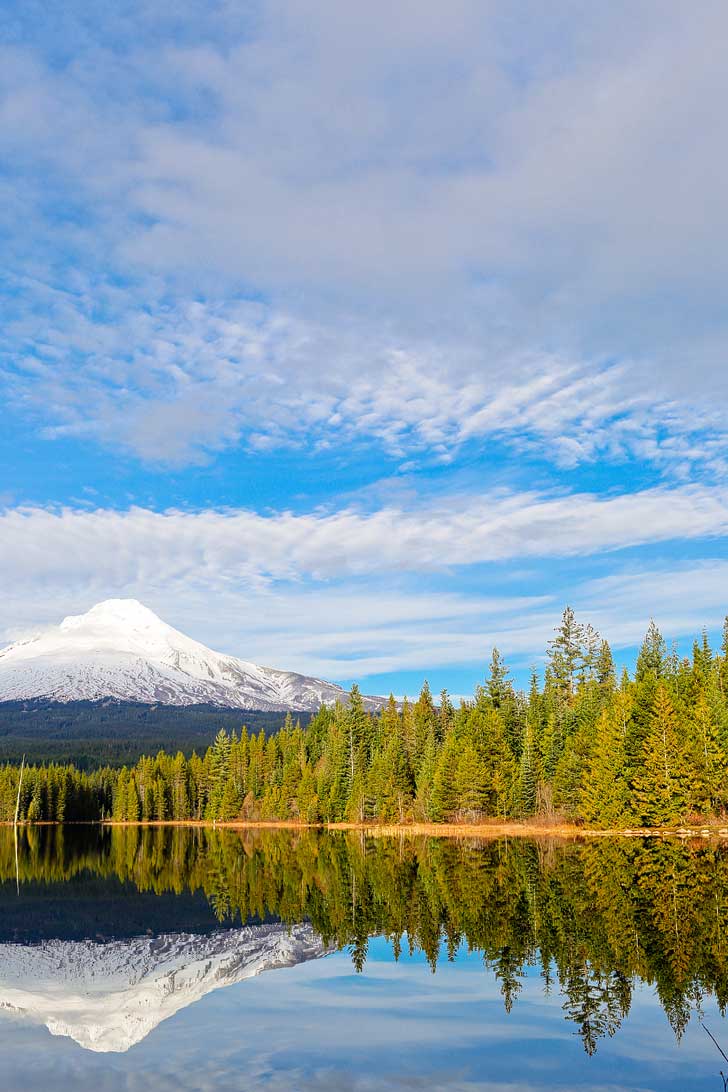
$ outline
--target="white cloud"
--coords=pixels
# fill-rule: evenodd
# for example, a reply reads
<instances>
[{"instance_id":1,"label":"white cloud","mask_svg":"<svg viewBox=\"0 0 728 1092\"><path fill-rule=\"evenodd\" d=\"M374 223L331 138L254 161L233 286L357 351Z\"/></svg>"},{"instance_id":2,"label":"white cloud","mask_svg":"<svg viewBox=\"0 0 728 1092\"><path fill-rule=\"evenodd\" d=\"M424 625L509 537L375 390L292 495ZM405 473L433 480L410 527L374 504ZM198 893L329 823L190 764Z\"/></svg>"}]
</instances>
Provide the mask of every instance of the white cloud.
<instances>
[{"instance_id":1,"label":"white cloud","mask_svg":"<svg viewBox=\"0 0 728 1092\"><path fill-rule=\"evenodd\" d=\"M79 274L73 284L61 287L24 276L13 287L26 298L5 327L6 361L0 357L0 384L15 410L35 417L49 437L74 436L126 447L150 462L174 464L199 458L201 453L245 441L260 450L287 444L341 445L352 437L375 438L392 454L450 460L468 440L497 436L519 449L536 449L564 468L598 458L621 461L631 456L686 477L694 467L721 474L725 467L726 434L722 410L661 404L634 390L625 365L581 365L545 354L493 358L489 363L464 343L398 345L354 318L331 328L248 301L210 302L155 299L152 284L145 304L137 298L142 290L121 290L106 283L95 288Z\"/></svg>"},{"instance_id":2,"label":"white cloud","mask_svg":"<svg viewBox=\"0 0 728 1092\"><path fill-rule=\"evenodd\" d=\"M553 497L499 494L484 498L455 498L427 510L258 515L247 511L183 513L179 512L10 509L0 517L0 562L5 584L0 629L7 636L85 609L97 600L116 595L139 597L173 624L213 646L267 663L336 678L484 662L493 643L523 663L541 654L567 598L619 647L637 642L654 613L669 636L695 635L703 624L718 626L728 606L721 598L728 567L723 561L626 569L600 581L545 587L542 595L519 592L517 574L509 581L486 565L523 558L574 558L641 544L686 540L724 539L728 531L728 496L681 486L604 500L588 496ZM479 565L481 592L459 591L453 575Z\"/></svg>"},{"instance_id":3,"label":"white cloud","mask_svg":"<svg viewBox=\"0 0 728 1092\"><path fill-rule=\"evenodd\" d=\"M487 496L447 497L436 506L405 510L391 507L368 513L348 510L297 515L286 512L265 516L248 510L157 513L147 509L82 511L74 510L10 509L2 517L1 562L21 566L37 580L61 567L72 573L98 564L97 556L110 575L132 580L138 565L156 559L161 572L180 580L200 578L213 584L233 579L261 586L277 580L325 580L395 571L419 572L527 557L569 557L679 539L723 538L728 532L728 494L723 490L684 486L676 488L659 488L605 498L584 494L556 496L501 491Z\"/></svg>"},{"instance_id":4,"label":"white cloud","mask_svg":"<svg viewBox=\"0 0 728 1092\"><path fill-rule=\"evenodd\" d=\"M724 473L727 337L723 287L728 279L728 219L722 185L726 164L723 117L728 75L719 47L728 26L725 5L708 1L693 13L679 3L650 0L581 9L564 0L548 6L461 0L445 9L437 2L340 8L321 0L300 9L266 0L254 19L223 5L210 20L205 9L189 3L171 23L160 6L90 20L70 6L63 25L69 45L59 61L57 34L5 49L0 67L0 129L19 182L6 203L9 254L26 278L13 285L4 332L13 366L9 390L23 413L36 408L50 429L125 444L146 459L180 462L244 438L265 446L303 435L334 444L353 429L404 453L423 448L447 458L463 439L502 434L567 466L589 459L634 456L689 474L699 465ZM267 310L232 303L242 292L269 299Z\"/></svg>"}]
</instances>

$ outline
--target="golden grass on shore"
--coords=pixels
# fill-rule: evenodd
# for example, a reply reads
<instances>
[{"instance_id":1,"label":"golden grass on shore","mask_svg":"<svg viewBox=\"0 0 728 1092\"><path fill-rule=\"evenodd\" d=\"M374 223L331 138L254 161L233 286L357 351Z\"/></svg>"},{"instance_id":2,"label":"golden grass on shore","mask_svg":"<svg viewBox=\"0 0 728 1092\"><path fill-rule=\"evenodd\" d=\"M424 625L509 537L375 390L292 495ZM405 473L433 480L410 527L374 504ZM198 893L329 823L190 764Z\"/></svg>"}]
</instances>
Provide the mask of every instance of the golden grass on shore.
<instances>
[{"instance_id":1,"label":"golden grass on shore","mask_svg":"<svg viewBox=\"0 0 728 1092\"><path fill-rule=\"evenodd\" d=\"M346 822L313 824L292 820L240 820L224 821L202 820L151 820L135 822L121 822L106 820L97 825L126 827L194 827L237 830L304 830L311 829L361 832L369 836L384 837L420 836L489 839L508 837L541 838L545 837L572 840L611 837L643 838L651 837L706 838L728 839L728 827L720 824L663 828L638 827L619 829L593 829L562 822L539 821L509 822L492 821L476 823L424 823L416 822L399 824L351 823ZM27 824L23 821L20 825L60 825L53 823ZM14 823L7 821L0 824L11 827Z\"/></svg>"}]
</instances>

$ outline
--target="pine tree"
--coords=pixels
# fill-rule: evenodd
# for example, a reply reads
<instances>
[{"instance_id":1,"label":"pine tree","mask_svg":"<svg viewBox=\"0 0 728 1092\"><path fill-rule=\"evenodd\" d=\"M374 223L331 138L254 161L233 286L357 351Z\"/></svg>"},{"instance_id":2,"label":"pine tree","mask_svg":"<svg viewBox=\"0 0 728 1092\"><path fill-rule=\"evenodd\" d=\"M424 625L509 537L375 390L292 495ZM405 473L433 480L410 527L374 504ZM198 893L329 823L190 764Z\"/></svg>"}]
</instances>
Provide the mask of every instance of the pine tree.
<instances>
[{"instance_id":1,"label":"pine tree","mask_svg":"<svg viewBox=\"0 0 728 1092\"><path fill-rule=\"evenodd\" d=\"M388 740L386 747L378 758L376 784L377 814L382 820L404 822L409 813L412 801L413 783L407 755L400 736L396 734Z\"/></svg>"},{"instance_id":2,"label":"pine tree","mask_svg":"<svg viewBox=\"0 0 728 1092\"><path fill-rule=\"evenodd\" d=\"M639 685L648 675L655 680L661 678L664 672L667 659L667 649L666 644L654 620L650 620L649 626L639 652L636 666L635 679Z\"/></svg>"},{"instance_id":3,"label":"pine tree","mask_svg":"<svg viewBox=\"0 0 728 1092\"><path fill-rule=\"evenodd\" d=\"M492 651L489 674L486 684L485 690L494 708L499 709L504 703L511 688L509 673L497 647L494 647Z\"/></svg>"},{"instance_id":4,"label":"pine tree","mask_svg":"<svg viewBox=\"0 0 728 1092\"><path fill-rule=\"evenodd\" d=\"M231 821L239 817L242 806L242 796L240 790L233 776L229 776L225 784L221 798L217 817L223 821Z\"/></svg>"},{"instance_id":5,"label":"pine tree","mask_svg":"<svg viewBox=\"0 0 728 1092\"><path fill-rule=\"evenodd\" d=\"M113 815L114 821L121 822L127 819L128 800L129 792L129 778L127 769L124 767L120 772L117 780L114 794Z\"/></svg>"},{"instance_id":6,"label":"pine tree","mask_svg":"<svg viewBox=\"0 0 728 1092\"><path fill-rule=\"evenodd\" d=\"M488 801L489 789L487 770L483 761L475 746L466 742L458 754L455 764L453 783L455 802L455 809L458 813L474 817L486 811Z\"/></svg>"},{"instance_id":7,"label":"pine tree","mask_svg":"<svg viewBox=\"0 0 728 1092\"><path fill-rule=\"evenodd\" d=\"M416 776L419 770L423 757L426 743L430 735L435 731L437 724L437 716L428 682L425 680L420 694L412 709L412 737L408 749L408 758L409 766Z\"/></svg>"},{"instance_id":8,"label":"pine tree","mask_svg":"<svg viewBox=\"0 0 728 1092\"><path fill-rule=\"evenodd\" d=\"M349 822L356 823L363 823L369 816L369 798L367 790L366 778L361 768L356 768L349 792L346 808L346 817Z\"/></svg>"},{"instance_id":9,"label":"pine tree","mask_svg":"<svg viewBox=\"0 0 728 1092\"><path fill-rule=\"evenodd\" d=\"M319 798L323 801L325 817L330 821L340 821L345 818L350 789L352 784L350 760L350 744L349 733L343 719L342 714L332 722L329 738L329 752L318 792Z\"/></svg>"},{"instance_id":10,"label":"pine tree","mask_svg":"<svg viewBox=\"0 0 728 1092\"><path fill-rule=\"evenodd\" d=\"M220 729L215 738L213 745L206 756L209 770L209 782L208 797L205 812L207 819L216 819L220 817L220 810L224 789L229 776L232 744L231 738L225 729Z\"/></svg>"},{"instance_id":11,"label":"pine tree","mask_svg":"<svg viewBox=\"0 0 728 1092\"><path fill-rule=\"evenodd\" d=\"M637 658L632 710L629 728L626 739L627 760L633 768L637 768L641 761L646 739L651 727L658 682L666 676L668 659L666 643L655 623L651 620Z\"/></svg>"},{"instance_id":12,"label":"pine tree","mask_svg":"<svg viewBox=\"0 0 728 1092\"><path fill-rule=\"evenodd\" d=\"M168 808L166 786L162 777L156 777L154 784L154 818L158 821L165 821L168 817Z\"/></svg>"},{"instance_id":13,"label":"pine tree","mask_svg":"<svg viewBox=\"0 0 728 1092\"><path fill-rule=\"evenodd\" d=\"M675 710L665 685L661 681L657 688L651 724L644 746L642 767L634 778L635 801L643 822L651 826L661 826L679 821L686 813L689 801L689 771L684 747L680 738Z\"/></svg>"},{"instance_id":14,"label":"pine tree","mask_svg":"<svg viewBox=\"0 0 728 1092\"><path fill-rule=\"evenodd\" d=\"M691 786L691 806L703 814L715 814L725 806L728 792L728 759L719 742L718 726L704 692L700 691L688 721L690 732L690 751L695 772L695 777Z\"/></svg>"},{"instance_id":15,"label":"pine tree","mask_svg":"<svg viewBox=\"0 0 728 1092\"><path fill-rule=\"evenodd\" d=\"M611 695L614 691L616 687L616 675L614 662L610 646L606 640L602 640L600 645L598 655L595 664L595 675L597 683L606 695Z\"/></svg>"},{"instance_id":16,"label":"pine tree","mask_svg":"<svg viewBox=\"0 0 728 1092\"><path fill-rule=\"evenodd\" d=\"M178 752L173 762L171 774L171 814L173 819L182 820L190 817L190 805L187 775L187 764L183 754Z\"/></svg>"},{"instance_id":17,"label":"pine tree","mask_svg":"<svg viewBox=\"0 0 728 1092\"><path fill-rule=\"evenodd\" d=\"M531 816L535 813L536 803L538 778L536 752L533 736L533 725L527 724L526 731L520 762L520 782L519 797L522 816Z\"/></svg>"},{"instance_id":18,"label":"pine tree","mask_svg":"<svg viewBox=\"0 0 728 1092\"><path fill-rule=\"evenodd\" d=\"M597 728L596 739L581 794L581 814L587 822L609 828L619 827L627 820L630 797L630 789L626 774L625 732L618 718L605 710L601 715Z\"/></svg>"},{"instance_id":19,"label":"pine tree","mask_svg":"<svg viewBox=\"0 0 728 1092\"><path fill-rule=\"evenodd\" d=\"M58 823L62 824L66 821L68 804L70 776L69 771L65 770L61 772L56 799L55 810L55 818Z\"/></svg>"},{"instance_id":20,"label":"pine tree","mask_svg":"<svg viewBox=\"0 0 728 1092\"><path fill-rule=\"evenodd\" d=\"M127 794L126 817L128 821L133 823L138 821L140 817L140 804L136 781L133 775L129 778Z\"/></svg>"},{"instance_id":21,"label":"pine tree","mask_svg":"<svg viewBox=\"0 0 728 1092\"><path fill-rule=\"evenodd\" d=\"M308 823L315 823L320 821L321 816L319 799L316 789L316 783L313 771L310 765L307 761L303 767L297 796L298 812L301 819Z\"/></svg>"},{"instance_id":22,"label":"pine tree","mask_svg":"<svg viewBox=\"0 0 728 1092\"><path fill-rule=\"evenodd\" d=\"M543 780L551 781L554 777L557 766L563 752L563 735L556 712L550 710L546 715L542 730L540 742L539 765L543 775Z\"/></svg>"},{"instance_id":23,"label":"pine tree","mask_svg":"<svg viewBox=\"0 0 728 1092\"><path fill-rule=\"evenodd\" d=\"M483 755L485 762L486 775L490 788L488 803L489 813L504 818L513 812L516 802L518 783L518 769L512 749L506 735L504 722L499 712L493 711L486 719L486 726L484 734L485 744Z\"/></svg>"},{"instance_id":24,"label":"pine tree","mask_svg":"<svg viewBox=\"0 0 728 1092\"><path fill-rule=\"evenodd\" d=\"M399 710L394 695L390 693L388 701L380 717L381 729L379 734L381 744L386 746L386 742L395 734L401 734L401 723Z\"/></svg>"},{"instance_id":25,"label":"pine tree","mask_svg":"<svg viewBox=\"0 0 728 1092\"><path fill-rule=\"evenodd\" d=\"M446 738L437 763L432 789L430 806L433 821L442 821L451 817L458 805L458 786L456 782L457 769L458 743L454 732L451 732Z\"/></svg>"},{"instance_id":26,"label":"pine tree","mask_svg":"<svg viewBox=\"0 0 728 1092\"><path fill-rule=\"evenodd\" d=\"M711 673L713 666L713 655L710 646L707 631L703 629L700 642L696 639L693 643L692 655L693 669L694 674L700 679L705 681Z\"/></svg>"},{"instance_id":27,"label":"pine tree","mask_svg":"<svg viewBox=\"0 0 728 1092\"><path fill-rule=\"evenodd\" d=\"M370 719L365 710L362 697L358 686L354 684L351 689L348 708L346 712L345 720L348 740L349 776L349 784L353 784L354 779L358 773L360 783L371 756L372 735Z\"/></svg>"},{"instance_id":28,"label":"pine tree","mask_svg":"<svg viewBox=\"0 0 728 1092\"><path fill-rule=\"evenodd\" d=\"M594 678L600 656L602 642L598 631L590 624L581 626L581 654L577 669L577 673L579 684L583 685Z\"/></svg>"},{"instance_id":29,"label":"pine tree","mask_svg":"<svg viewBox=\"0 0 728 1092\"><path fill-rule=\"evenodd\" d=\"M721 690L724 698L728 699L728 615L724 621L722 633L721 654L718 664L718 670Z\"/></svg>"},{"instance_id":30,"label":"pine tree","mask_svg":"<svg viewBox=\"0 0 728 1092\"><path fill-rule=\"evenodd\" d=\"M432 808L432 796L437 762L438 750L434 732L428 739L416 783L416 806L419 818L429 820L433 819Z\"/></svg>"},{"instance_id":31,"label":"pine tree","mask_svg":"<svg viewBox=\"0 0 728 1092\"><path fill-rule=\"evenodd\" d=\"M32 823L41 821L43 818L43 812L41 800L41 795L40 782L36 779L31 795L30 803L27 810L26 817L27 822Z\"/></svg>"},{"instance_id":32,"label":"pine tree","mask_svg":"<svg viewBox=\"0 0 728 1092\"><path fill-rule=\"evenodd\" d=\"M436 742L442 743L446 735L451 729L453 725L455 711L447 690L443 689L440 694L439 724L436 733Z\"/></svg>"},{"instance_id":33,"label":"pine tree","mask_svg":"<svg viewBox=\"0 0 728 1092\"><path fill-rule=\"evenodd\" d=\"M555 629L556 637L550 641L548 655L550 671L561 699L569 704L573 698L576 674L583 660L583 628L577 623L573 610L568 605L563 613L560 625Z\"/></svg>"}]
</instances>

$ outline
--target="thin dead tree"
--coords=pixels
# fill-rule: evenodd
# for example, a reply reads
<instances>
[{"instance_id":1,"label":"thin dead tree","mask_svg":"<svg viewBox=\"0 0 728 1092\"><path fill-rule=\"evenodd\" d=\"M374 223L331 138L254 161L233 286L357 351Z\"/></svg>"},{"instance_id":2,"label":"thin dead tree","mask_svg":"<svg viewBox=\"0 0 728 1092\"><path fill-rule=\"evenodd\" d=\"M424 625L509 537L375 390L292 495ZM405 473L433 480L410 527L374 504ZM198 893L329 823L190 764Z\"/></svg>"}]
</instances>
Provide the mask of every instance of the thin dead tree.
<instances>
[{"instance_id":1,"label":"thin dead tree","mask_svg":"<svg viewBox=\"0 0 728 1092\"><path fill-rule=\"evenodd\" d=\"M714 1036L710 1031L705 1024L701 1022L704 1030L708 1035L726 1062L728 1062L728 1057ZM724 1074L721 1069L720 1074L723 1084L724 1092L728 1092L728 1075Z\"/></svg>"},{"instance_id":2,"label":"thin dead tree","mask_svg":"<svg viewBox=\"0 0 728 1092\"><path fill-rule=\"evenodd\" d=\"M14 832L15 854L16 876L16 888L18 897L20 892L19 877L18 833L18 827L20 806L21 794L24 771L25 759L25 755L23 755L20 771L14 819Z\"/></svg>"},{"instance_id":3,"label":"thin dead tree","mask_svg":"<svg viewBox=\"0 0 728 1092\"><path fill-rule=\"evenodd\" d=\"M19 817L21 794L24 771L25 755L23 755L20 771L14 821L14 827L17 828Z\"/></svg>"}]
</instances>

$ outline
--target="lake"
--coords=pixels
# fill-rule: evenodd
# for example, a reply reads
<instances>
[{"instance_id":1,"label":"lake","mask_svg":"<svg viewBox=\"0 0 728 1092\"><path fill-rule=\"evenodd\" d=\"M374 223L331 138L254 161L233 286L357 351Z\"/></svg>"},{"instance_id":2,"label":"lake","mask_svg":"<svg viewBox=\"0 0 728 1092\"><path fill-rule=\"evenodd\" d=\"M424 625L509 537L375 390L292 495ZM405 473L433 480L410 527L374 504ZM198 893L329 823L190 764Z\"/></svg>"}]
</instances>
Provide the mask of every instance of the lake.
<instances>
[{"instance_id":1,"label":"lake","mask_svg":"<svg viewBox=\"0 0 728 1092\"><path fill-rule=\"evenodd\" d=\"M715 843L603 838L588 842L365 837L359 833L79 827L30 827L0 830L0 1052L4 1088L27 1092L179 1090L433 1090L517 1092L527 1089L723 1090L720 1069L728 1066L705 1031L706 1026L728 1054L728 1028L721 1013L728 998L728 851Z\"/></svg>"}]
</instances>

